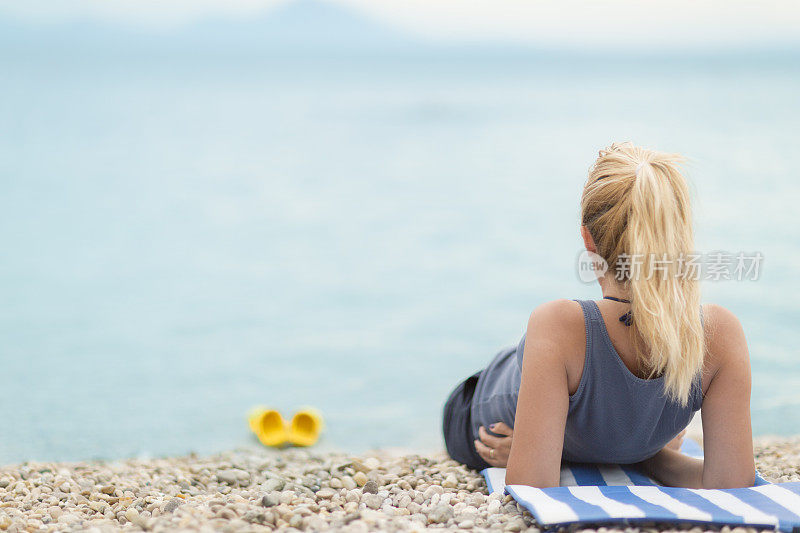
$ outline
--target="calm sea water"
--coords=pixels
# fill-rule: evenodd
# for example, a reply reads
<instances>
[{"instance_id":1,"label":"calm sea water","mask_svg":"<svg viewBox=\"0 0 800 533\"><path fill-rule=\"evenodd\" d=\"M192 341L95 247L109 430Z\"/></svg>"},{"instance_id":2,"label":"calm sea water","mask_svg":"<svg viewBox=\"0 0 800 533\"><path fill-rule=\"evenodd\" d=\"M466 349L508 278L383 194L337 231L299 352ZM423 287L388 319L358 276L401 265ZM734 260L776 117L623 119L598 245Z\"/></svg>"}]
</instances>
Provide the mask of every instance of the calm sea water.
<instances>
[{"instance_id":1,"label":"calm sea water","mask_svg":"<svg viewBox=\"0 0 800 533\"><path fill-rule=\"evenodd\" d=\"M175 62L4 56L0 89L0 209L4 239L0 267L0 360L2 367L0 462L206 452L252 443L243 419L249 407L263 402L290 413L304 404L320 407L329 423L323 446L356 451L378 446L438 448L441 403L458 380L481 366L502 346L518 342L531 309L547 299L597 297L597 288L579 283L574 264L580 248L577 212L581 185L598 149L617 139L687 154L696 195L698 249L764 253L763 275L759 281L705 283L705 299L727 306L739 315L748 334L754 371L753 422L755 433L800 433L800 364L797 353L800 246L797 227L800 66L789 60L768 63L731 56L708 63L694 60L541 63L534 59L496 60L370 59L330 62L255 59Z\"/></svg>"}]
</instances>

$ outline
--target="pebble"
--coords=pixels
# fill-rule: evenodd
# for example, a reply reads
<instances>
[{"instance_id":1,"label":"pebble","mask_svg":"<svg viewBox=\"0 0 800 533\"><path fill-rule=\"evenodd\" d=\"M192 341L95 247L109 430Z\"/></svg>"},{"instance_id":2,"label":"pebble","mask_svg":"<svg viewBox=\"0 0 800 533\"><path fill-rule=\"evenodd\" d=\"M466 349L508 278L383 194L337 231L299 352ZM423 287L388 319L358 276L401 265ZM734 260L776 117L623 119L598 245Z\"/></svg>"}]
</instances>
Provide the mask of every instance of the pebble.
<instances>
[{"instance_id":1,"label":"pebble","mask_svg":"<svg viewBox=\"0 0 800 533\"><path fill-rule=\"evenodd\" d=\"M0 466L0 532L49 531L82 531L101 533L109 531L150 529L157 533L171 531L278 531L282 533L308 533L327 530L355 533L417 531L428 529L505 532L537 531L529 514L520 508L509 495L488 494L482 477L442 455L395 455L380 451L361 458L338 453L315 454L305 449L268 450L231 450L213 456L70 463L34 463ZM756 463L761 473L770 480L800 481L800 438L756 441ZM624 526L599 528L596 533L656 533L665 529L680 529L667 525L642 529ZM753 529L723 528L716 533L757 533ZM696 527L684 533L703 533L704 529Z\"/></svg>"},{"instance_id":2,"label":"pebble","mask_svg":"<svg viewBox=\"0 0 800 533\"><path fill-rule=\"evenodd\" d=\"M361 471L357 471L353 477L353 479L355 482L357 486L362 487L367 483L368 479L366 475Z\"/></svg>"},{"instance_id":3,"label":"pebble","mask_svg":"<svg viewBox=\"0 0 800 533\"><path fill-rule=\"evenodd\" d=\"M137 522L139 518L139 514L137 510L133 507L129 507L125 513L125 518L132 523L136 523Z\"/></svg>"},{"instance_id":4,"label":"pebble","mask_svg":"<svg viewBox=\"0 0 800 533\"><path fill-rule=\"evenodd\" d=\"M431 500L435 494L442 495L444 491L441 485L433 485L428 487L423 494L424 500Z\"/></svg>"},{"instance_id":5,"label":"pebble","mask_svg":"<svg viewBox=\"0 0 800 533\"><path fill-rule=\"evenodd\" d=\"M179 498L173 498L167 502L164 506L163 512L167 513L171 513L175 511L179 506L183 504L183 500Z\"/></svg>"},{"instance_id":6,"label":"pebble","mask_svg":"<svg viewBox=\"0 0 800 533\"><path fill-rule=\"evenodd\" d=\"M279 496L273 492L264 495L261 500L262 506L267 508L277 506L280 502Z\"/></svg>"},{"instance_id":7,"label":"pebble","mask_svg":"<svg viewBox=\"0 0 800 533\"><path fill-rule=\"evenodd\" d=\"M382 506L385 499L377 494L366 494L362 497L362 501L369 507L373 509L378 509Z\"/></svg>"},{"instance_id":8,"label":"pebble","mask_svg":"<svg viewBox=\"0 0 800 533\"><path fill-rule=\"evenodd\" d=\"M221 482L231 485L235 485L245 481L249 479L250 475L248 472L236 469L232 469L228 470L222 470L217 472L217 479Z\"/></svg>"},{"instance_id":9,"label":"pebble","mask_svg":"<svg viewBox=\"0 0 800 533\"><path fill-rule=\"evenodd\" d=\"M275 491L282 491L284 488L286 483L285 480L277 478L269 478L262 484L262 488L266 491L272 492Z\"/></svg>"},{"instance_id":10,"label":"pebble","mask_svg":"<svg viewBox=\"0 0 800 533\"><path fill-rule=\"evenodd\" d=\"M377 494L379 489L378 484L374 481L368 481L363 485L362 490L362 492L366 493Z\"/></svg>"},{"instance_id":11,"label":"pebble","mask_svg":"<svg viewBox=\"0 0 800 533\"><path fill-rule=\"evenodd\" d=\"M323 488L316 492L317 499L322 499L329 500L333 498L337 493L337 492L332 489L327 488Z\"/></svg>"},{"instance_id":12,"label":"pebble","mask_svg":"<svg viewBox=\"0 0 800 533\"><path fill-rule=\"evenodd\" d=\"M521 531L526 528L524 521L519 519L515 519L508 523L505 527L505 531L513 532L517 532Z\"/></svg>"},{"instance_id":13,"label":"pebble","mask_svg":"<svg viewBox=\"0 0 800 533\"><path fill-rule=\"evenodd\" d=\"M433 523L442 524L446 523L448 520L454 517L454 512L451 506L442 504L435 507L429 512L428 517L429 522Z\"/></svg>"},{"instance_id":14,"label":"pebble","mask_svg":"<svg viewBox=\"0 0 800 533\"><path fill-rule=\"evenodd\" d=\"M413 502L409 494L406 493L399 497L397 501L397 507L399 508L403 508L407 509Z\"/></svg>"}]
</instances>

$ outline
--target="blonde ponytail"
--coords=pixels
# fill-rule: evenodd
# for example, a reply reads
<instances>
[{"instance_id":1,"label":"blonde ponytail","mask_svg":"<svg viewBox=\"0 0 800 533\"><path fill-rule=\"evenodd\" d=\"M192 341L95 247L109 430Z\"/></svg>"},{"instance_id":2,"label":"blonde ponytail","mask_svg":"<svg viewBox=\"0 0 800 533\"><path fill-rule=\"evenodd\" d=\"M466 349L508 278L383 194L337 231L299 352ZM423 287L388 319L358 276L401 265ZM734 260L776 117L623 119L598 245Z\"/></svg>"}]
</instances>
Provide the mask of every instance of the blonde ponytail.
<instances>
[{"instance_id":1,"label":"blonde ponytail","mask_svg":"<svg viewBox=\"0 0 800 533\"><path fill-rule=\"evenodd\" d=\"M590 173L582 198L582 221L594 239L598 253L608 262L612 275L629 290L633 319L631 332L641 361L651 376L663 375L666 395L686 406L693 382L701 371L704 353L704 337L701 318L699 281L683 271L687 260L694 248L689 189L677 166L683 161L679 155L656 152L624 143L613 145L601 153Z\"/></svg>"}]
</instances>

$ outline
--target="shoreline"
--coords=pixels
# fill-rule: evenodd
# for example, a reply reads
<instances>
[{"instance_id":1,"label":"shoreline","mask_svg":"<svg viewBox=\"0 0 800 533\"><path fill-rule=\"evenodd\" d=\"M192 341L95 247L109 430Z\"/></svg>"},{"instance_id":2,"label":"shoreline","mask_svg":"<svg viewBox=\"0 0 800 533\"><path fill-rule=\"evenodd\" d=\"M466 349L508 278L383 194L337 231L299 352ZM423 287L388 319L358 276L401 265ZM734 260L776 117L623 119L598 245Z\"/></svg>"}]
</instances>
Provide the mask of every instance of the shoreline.
<instances>
[{"instance_id":1,"label":"shoreline","mask_svg":"<svg viewBox=\"0 0 800 533\"><path fill-rule=\"evenodd\" d=\"M177 457L60 463L32 462L0 466L0 530L13 532L30 531L103 531L132 530L171 531L178 529L196 531L318 531L328 529L354 532L444 530L537 531L532 520L509 496L488 495L482 476L449 459L444 452L429 454L403 453L395 449L356 455L335 452L294 449L280 451L254 448L229 451L205 456L191 454ZM800 436L792 437L760 437L755 440L756 466L765 478L772 482L800 481ZM668 524L647 531L687 528ZM641 529L618 526L619 531L634 532Z\"/></svg>"}]
</instances>

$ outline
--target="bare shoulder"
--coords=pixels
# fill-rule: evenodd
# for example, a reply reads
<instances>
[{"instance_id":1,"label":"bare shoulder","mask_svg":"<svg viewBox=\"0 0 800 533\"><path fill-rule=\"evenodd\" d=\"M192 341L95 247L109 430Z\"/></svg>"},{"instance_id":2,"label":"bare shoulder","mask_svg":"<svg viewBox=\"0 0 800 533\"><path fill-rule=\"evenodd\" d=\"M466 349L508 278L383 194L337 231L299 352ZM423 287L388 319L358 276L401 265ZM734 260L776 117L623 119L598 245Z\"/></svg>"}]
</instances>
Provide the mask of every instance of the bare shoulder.
<instances>
[{"instance_id":1,"label":"bare shoulder","mask_svg":"<svg viewBox=\"0 0 800 533\"><path fill-rule=\"evenodd\" d=\"M547 302L540 305L534 309L530 316L528 326L534 325L560 329L573 327L576 323L583 323L583 312L579 303L573 300L560 299Z\"/></svg>"},{"instance_id":2,"label":"bare shoulder","mask_svg":"<svg viewBox=\"0 0 800 533\"><path fill-rule=\"evenodd\" d=\"M563 299L548 302L539 306L531 313L528 325L525 348L523 371L539 373L545 368L555 369L553 376L562 371L566 377L568 393L573 394L579 386L585 359L586 341L586 329L583 312L580 304L576 301Z\"/></svg>"},{"instance_id":3,"label":"bare shoulder","mask_svg":"<svg viewBox=\"0 0 800 533\"><path fill-rule=\"evenodd\" d=\"M526 345L535 345L554 356L571 358L576 355L583 356L585 344L585 329L583 312L579 303L572 300L560 299L541 304L531 313L528 323Z\"/></svg>"},{"instance_id":4,"label":"bare shoulder","mask_svg":"<svg viewBox=\"0 0 800 533\"><path fill-rule=\"evenodd\" d=\"M741 323L734 313L724 307L714 304L705 304L703 309L705 337L707 353L706 369L715 374L723 367L746 367L749 371L749 356L745 334Z\"/></svg>"}]
</instances>

